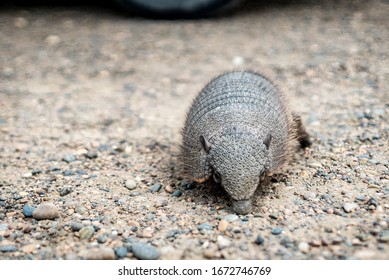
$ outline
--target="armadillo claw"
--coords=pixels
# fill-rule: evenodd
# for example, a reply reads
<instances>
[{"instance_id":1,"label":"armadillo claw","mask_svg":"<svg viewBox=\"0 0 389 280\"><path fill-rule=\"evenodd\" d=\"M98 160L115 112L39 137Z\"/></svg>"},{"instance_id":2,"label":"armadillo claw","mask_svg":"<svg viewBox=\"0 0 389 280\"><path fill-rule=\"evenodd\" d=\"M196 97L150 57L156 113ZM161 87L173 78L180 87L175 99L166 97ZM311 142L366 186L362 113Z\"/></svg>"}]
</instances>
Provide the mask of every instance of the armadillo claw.
<instances>
[{"instance_id":1,"label":"armadillo claw","mask_svg":"<svg viewBox=\"0 0 389 280\"><path fill-rule=\"evenodd\" d=\"M250 213L252 208L252 204L251 200L242 200L238 201L234 200L232 202L233 209L236 213L241 214L246 214Z\"/></svg>"}]
</instances>

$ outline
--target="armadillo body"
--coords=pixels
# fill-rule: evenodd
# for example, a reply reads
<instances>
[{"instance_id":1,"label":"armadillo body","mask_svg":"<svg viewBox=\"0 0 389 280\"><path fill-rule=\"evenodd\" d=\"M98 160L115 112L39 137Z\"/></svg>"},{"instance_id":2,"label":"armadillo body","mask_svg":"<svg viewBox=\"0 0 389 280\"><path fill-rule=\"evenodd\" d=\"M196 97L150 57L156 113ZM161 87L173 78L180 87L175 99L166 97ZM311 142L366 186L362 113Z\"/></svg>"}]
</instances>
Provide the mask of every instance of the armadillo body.
<instances>
[{"instance_id":1,"label":"armadillo body","mask_svg":"<svg viewBox=\"0 0 389 280\"><path fill-rule=\"evenodd\" d=\"M212 176L216 182L220 182L227 192L231 196L234 210L239 213L246 213L251 211L251 199L260 182L262 175L275 170L284 164L290 153L297 144L297 128L292 114L288 109L280 92L269 80L258 74L251 72L232 72L221 75L210 82L194 100L188 112L183 130L182 157L185 172L187 176L198 182L203 182Z\"/></svg>"}]
</instances>

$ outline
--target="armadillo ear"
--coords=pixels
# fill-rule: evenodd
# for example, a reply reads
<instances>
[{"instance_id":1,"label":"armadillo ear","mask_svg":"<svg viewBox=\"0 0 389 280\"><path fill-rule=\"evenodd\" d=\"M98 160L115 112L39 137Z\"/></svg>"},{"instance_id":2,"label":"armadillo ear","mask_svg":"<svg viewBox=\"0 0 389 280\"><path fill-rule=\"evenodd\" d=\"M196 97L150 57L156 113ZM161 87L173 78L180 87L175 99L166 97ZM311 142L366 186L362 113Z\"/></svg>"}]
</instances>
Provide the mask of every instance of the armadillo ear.
<instances>
[{"instance_id":1,"label":"armadillo ear","mask_svg":"<svg viewBox=\"0 0 389 280\"><path fill-rule=\"evenodd\" d=\"M210 143L209 145L209 141L208 143L202 135L200 137L200 142L202 146L202 147L206 153L210 153L209 152L211 148Z\"/></svg>"},{"instance_id":2,"label":"armadillo ear","mask_svg":"<svg viewBox=\"0 0 389 280\"><path fill-rule=\"evenodd\" d=\"M264 141L263 142L265 145L268 150L272 139L272 135L269 133L266 137Z\"/></svg>"}]
</instances>

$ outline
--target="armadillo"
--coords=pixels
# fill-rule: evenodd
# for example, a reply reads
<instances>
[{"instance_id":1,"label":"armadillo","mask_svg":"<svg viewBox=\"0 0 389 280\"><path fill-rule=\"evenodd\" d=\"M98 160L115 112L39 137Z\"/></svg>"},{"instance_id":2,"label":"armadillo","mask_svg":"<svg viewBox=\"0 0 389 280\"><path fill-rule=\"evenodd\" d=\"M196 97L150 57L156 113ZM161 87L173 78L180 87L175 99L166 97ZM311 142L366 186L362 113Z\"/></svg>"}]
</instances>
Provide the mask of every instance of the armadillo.
<instances>
[{"instance_id":1,"label":"armadillo","mask_svg":"<svg viewBox=\"0 0 389 280\"><path fill-rule=\"evenodd\" d=\"M207 84L194 100L187 114L182 133L181 158L184 174L193 180L200 183L210 179L222 186L231 198L233 210L237 213L244 214L251 212L253 196L265 175L275 172L288 161L292 152L297 149L299 142L301 147L305 147L311 144L310 138L302 124L300 117L290 111L286 103L284 96L273 83L262 75L254 72L244 71L235 71L220 75Z\"/></svg>"}]
</instances>

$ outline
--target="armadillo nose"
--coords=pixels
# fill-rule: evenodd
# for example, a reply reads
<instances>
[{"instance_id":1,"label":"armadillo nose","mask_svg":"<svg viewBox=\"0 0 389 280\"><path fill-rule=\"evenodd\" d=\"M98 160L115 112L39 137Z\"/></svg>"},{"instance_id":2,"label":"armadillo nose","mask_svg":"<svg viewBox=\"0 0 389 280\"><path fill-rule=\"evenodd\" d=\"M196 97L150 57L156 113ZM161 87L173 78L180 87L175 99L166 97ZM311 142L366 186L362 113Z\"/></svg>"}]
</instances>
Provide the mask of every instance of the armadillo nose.
<instances>
[{"instance_id":1,"label":"armadillo nose","mask_svg":"<svg viewBox=\"0 0 389 280\"><path fill-rule=\"evenodd\" d=\"M251 200L242 200L238 201L235 200L233 201L232 202L233 209L236 213L241 214L246 214L250 213L252 208L252 204Z\"/></svg>"}]
</instances>

